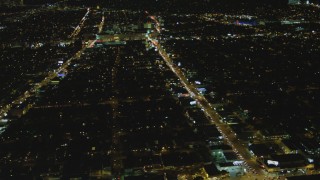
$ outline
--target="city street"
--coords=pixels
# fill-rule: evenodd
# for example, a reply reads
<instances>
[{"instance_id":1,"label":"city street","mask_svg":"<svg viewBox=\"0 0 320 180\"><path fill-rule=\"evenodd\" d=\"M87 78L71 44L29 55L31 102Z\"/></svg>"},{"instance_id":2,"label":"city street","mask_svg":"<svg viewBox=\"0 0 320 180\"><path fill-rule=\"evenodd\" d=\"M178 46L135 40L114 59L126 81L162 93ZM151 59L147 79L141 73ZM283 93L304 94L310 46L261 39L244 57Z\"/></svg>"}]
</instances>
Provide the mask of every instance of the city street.
<instances>
[{"instance_id":1,"label":"city street","mask_svg":"<svg viewBox=\"0 0 320 180\"><path fill-rule=\"evenodd\" d=\"M11 103L6 105L2 108L0 110L0 119L8 115L6 114L11 110L14 105L22 104L23 103L30 97L34 95L38 90L47 85L51 82L51 80L58 76L59 73L66 70L69 66L71 62L81 57L82 53L86 50L85 49L91 46L91 44L84 47L76 53L75 54L74 56L67 60L57 69L48 73L48 76L44 78L41 82L37 84L29 90L24 92L23 94ZM86 14L84 15L76 29L75 29L69 37L74 38L81 30L87 18L86 18L90 12L90 10L88 7Z\"/></svg>"},{"instance_id":2,"label":"city street","mask_svg":"<svg viewBox=\"0 0 320 180\"><path fill-rule=\"evenodd\" d=\"M220 132L224 137L230 146L231 145L234 151L239 157L239 158L244 160L244 166L247 167L247 172L255 175L259 174L260 176L265 174L259 165L250 154L247 148L242 145L235 134L231 130L228 126L220 122L220 117L203 95L198 91L194 85L189 82L181 70L172 61L169 56L158 41L149 37L149 39L158 50L160 55L166 63L170 68L176 75L180 80L180 81L187 90L193 99L195 99L204 112L211 121L211 123L215 124ZM151 19L155 18L153 15ZM155 21L158 25L158 21Z\"/></svg>"}]
</instances>

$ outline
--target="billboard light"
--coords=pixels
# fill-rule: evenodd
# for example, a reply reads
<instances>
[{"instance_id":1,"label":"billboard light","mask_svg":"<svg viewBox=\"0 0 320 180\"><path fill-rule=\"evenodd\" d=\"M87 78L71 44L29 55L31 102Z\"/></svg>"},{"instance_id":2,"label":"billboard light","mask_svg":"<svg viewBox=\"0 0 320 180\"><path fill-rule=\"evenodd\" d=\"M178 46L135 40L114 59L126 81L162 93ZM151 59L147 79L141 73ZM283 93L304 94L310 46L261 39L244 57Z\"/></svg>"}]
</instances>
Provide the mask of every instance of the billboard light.
<instances>
[{"instance_id":1,"label":"billboard light","mask_svg":"<svg viewBox=\"0 0 320 180\"><path fill-rule=\"evenodd\" d=\"M268 160L267 163L269 165L273 165L278 166L279 164L279 162L278 161Z\"/></svg>"},{"instance_id":2,"label":"billboard light","mask_svg":"<svg viewBox=\"0 0 320 180\"><path fill-rule=\"evenodd\" d=\"M190 105L196 105L196 101L192 101L191 100Z\"/></svg>"}]
</instances>

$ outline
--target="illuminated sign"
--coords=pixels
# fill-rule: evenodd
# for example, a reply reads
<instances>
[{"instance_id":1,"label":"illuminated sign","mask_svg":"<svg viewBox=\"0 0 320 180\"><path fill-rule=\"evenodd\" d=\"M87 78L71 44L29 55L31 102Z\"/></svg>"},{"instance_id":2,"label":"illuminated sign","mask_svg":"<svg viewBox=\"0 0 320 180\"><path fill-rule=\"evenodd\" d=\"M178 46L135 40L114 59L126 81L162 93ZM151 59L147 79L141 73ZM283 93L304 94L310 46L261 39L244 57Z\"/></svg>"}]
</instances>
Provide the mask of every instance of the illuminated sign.
<instances>
[{"instance_id":1,"label":"illuminated sign","mask_svg":"<svg viewBox=\"0 0 320 180\"><path fill-rule=\"evenodd\" d=\"M202 92L206 92L207 91L206 88L197 88L198 91Z\"/></svg>"},{"instance_id":2,"label":"illuminated sign","mask_svg":"<svg viewBox=\"0 0 320 180\"><path fill-rule=\"evenodd\" d=\"M196 101L192 101L191 100L190 105L196 105Z\"/></svg>"},{"instance_id":3,"label":"illuminated sign","mask_svg":"<svg viewBox=\"0 0 320 180\"><path fill-rule=\"evenodd\" d=\"M1 119L0 122L4 122L4 123L8 122L8 119Z\"/></svg>"},{"instance_id":4,"label":"illuminated sign","mask_svg":"<svg viewBox=\"0 0 320 180\"><path fill-rule=\"evenodd\" d=\"M269 165L273 165L278 166L279 164L279 162L278 161L268 160L267 163Z\"/></svg>"},{"instance_id":5,"label":"illuminated sign","mask_svg":"<svg viewBox=\"0 0 320 180\"><path fill-rule=\"evenodd\" d=\"M242 165L243 161L235 161L234 160L233 165L237 166Z\"/></svg>"},{"instance_id":6,"label":"illuminated sign","mask_svg":"<svg viewBox=\"0 0 320 180\"><path fill-rule=\"evenodd\" d=\"M310 158L308 158L308 162L310 163L314 163L314 160Z\"/></svg>"},{"instance_id":7,"label":"illuminated sign","mask_svg":"<svg viewBox=\"0 0 320 180\"><path fill-rule=\"evenodd\" d=\"M179 97L188 97L191 96L187 93L181 94L183 93L179 93L178 96Z\"/></svg>"},{"instance_id":8,"label":"illuminated sign","mask_svg":"<svg viewBox=\"0 0 320 180\"><path fill-rule=\"evenodd\" d=\"M65 76L65 74L64 73L60 73L59 72L58 77L64 78Z\"/></svg>"}]
</instances>

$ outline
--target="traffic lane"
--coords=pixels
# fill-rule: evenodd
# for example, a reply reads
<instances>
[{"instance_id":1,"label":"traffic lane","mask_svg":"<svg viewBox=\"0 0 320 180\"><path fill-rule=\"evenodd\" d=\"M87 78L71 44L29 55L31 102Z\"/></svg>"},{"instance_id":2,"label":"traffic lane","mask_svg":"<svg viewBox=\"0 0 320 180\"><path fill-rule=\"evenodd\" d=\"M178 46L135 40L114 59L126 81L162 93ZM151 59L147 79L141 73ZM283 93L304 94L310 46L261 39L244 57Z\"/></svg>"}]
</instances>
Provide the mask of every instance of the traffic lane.
<instances>
[{"instance_id":1,"label":"traffic lane","mask_svg":"<svg viewBox=\"0 0 320 180\"><path fill-rule=\"evenodd\" d=\"M186 88L190 94L194 94L194 99L198 101L199 104L210 118L214 124L218 127L220 131L230 145L233 147L234 151L238 153L241 158L247 162L248 160L248 168L252 168L254 172L258 172L261 173L261 169L259 165L258 166L256 162L250 162L252 159L252 157L248 152L247 148L243 147L242 143L239 143L239 142L236 136L230 129L230 128L223 127L220 121L220 118L217 112L213 111L209 103L208 102L187 79L184 75L181 70L174 65L171 60L166 53L162 48L159 43L153 40L150 41L158 48L160 54L166 62L166 63L171 69L178 77L182 83Z\"/></svg>"},{"instance_id":2,"label":"traffic lane","mask_svg":"<svg viewBox=\"0 0 320 180\"><path fill-rule=\"evenodd\" d=\"M170 67L176 74L189 92L195 94L194 99L196 99L206 112L213 120L212 122L217 125L222 132L222 133L228 141L228 144L231 144L239 156L246 161L248 161L248 165L250 169L253 168L255 173L255 171L260 172L261 168L253 161L251 156L248 152L247 148L244 148L240 142L238 140L236 136L229 128L223 127L219 121L219 117L217 113L213 111L210 105L206 100L197 90L192 84L190 84L186 77L183 74L181 70L174 65L168 56L160 46L157 42L153 44L159 49L160 54Z\"/></svg>"}]
</instances>

